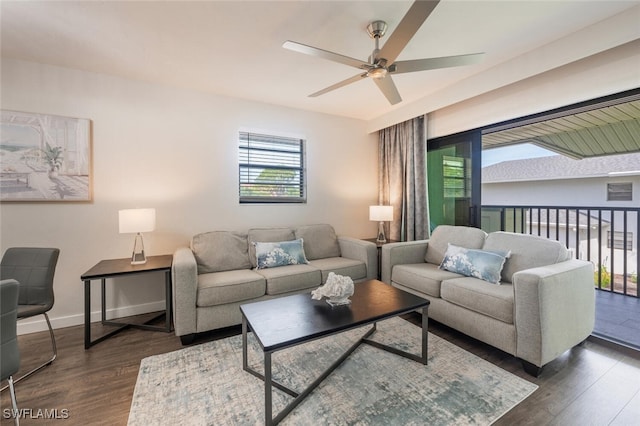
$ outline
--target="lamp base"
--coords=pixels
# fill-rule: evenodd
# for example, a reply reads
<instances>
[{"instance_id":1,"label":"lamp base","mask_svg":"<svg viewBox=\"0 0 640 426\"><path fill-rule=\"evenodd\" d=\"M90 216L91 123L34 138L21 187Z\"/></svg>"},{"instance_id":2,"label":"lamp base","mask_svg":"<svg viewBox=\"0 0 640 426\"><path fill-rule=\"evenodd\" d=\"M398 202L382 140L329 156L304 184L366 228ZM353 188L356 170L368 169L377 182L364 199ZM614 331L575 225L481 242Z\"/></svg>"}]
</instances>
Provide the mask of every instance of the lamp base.
<instances>
[{"instance_id":1,"label":"lamp base","mask_svg":"<svg viewBox=\"0 0 640 426\"><path fill-rule=\"evenodd\" d=\"M134 265L144 264L148 261L147 260L143 251L140 253L134 253L132 256L131 264Z\"/></svg>"},{"instance_id":2,"label":"lamp base","mask_svg":"<svg viewBox=\"0 0 640 426\"><path fill-rule=\"evenodd\" d=\"M137 233L135 238L133 250L131 260L131 264L134 265L145 264L147 260L145 255L143 239L141 233Z\"/></svg>"},{"instance_id":3,"label":"lamp base","mask_svg":"<svg viewBox=\"0 0 640 426\"><path fill-rule=\"evenodd\" d=\"M378 230L378 235L376 241L377 244L384 244L387 242L384 230L384 222L380 221L379 223Z\"/></svg>"}]
</instances>

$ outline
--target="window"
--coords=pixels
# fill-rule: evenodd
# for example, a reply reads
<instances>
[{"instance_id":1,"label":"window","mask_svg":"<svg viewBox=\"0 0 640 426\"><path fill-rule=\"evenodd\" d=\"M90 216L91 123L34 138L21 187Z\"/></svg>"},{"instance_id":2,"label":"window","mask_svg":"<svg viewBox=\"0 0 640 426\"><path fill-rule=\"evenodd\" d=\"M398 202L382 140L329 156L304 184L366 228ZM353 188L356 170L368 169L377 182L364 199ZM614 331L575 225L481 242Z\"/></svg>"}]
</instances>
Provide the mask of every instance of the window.
<instances>
[{"instance_id":1,"label":"window","mask_svg":"<svg viewBox=\"0 0 640 426\"><path fill-rule=\"evenodd\" d=\"M624 183L607 183L607 201L632 201L632 182L626 182Z\"/></svg>"},{"instance_id":2,"label":"window","mask_svg":"<svg viewBox=\"0 0 640 426\"><path fill-rule=\"evenodd\" d=\"M618 249L623 250L626 245L626 250L630 251L633 250L633 232L627 232L626 239L625 238L624 232L614 231L613 238L614 249ZM611 248L611 231L607 231L607 248Z\"/></svg>"},{"instance_id":3,"label":"window","mask_svg":"<svg viewBox=\"0 0 640 426\"><path fill-rule=\"evenodd\" d=\"M245 132L239 132L239 203L306 203L306 198L305 153L304 154L305 140L301 139Z\"/></svg>"},{"instance_id":4,"label":"window","mask_svg":"<svg viewBox=\"0 0 640 426\"><path fill-rule=\"evenodd\" d=\"M443 156L443 160L444 198L464 198L470 196L470 168L469 161L464 158L448 156Z\"/></svg>"}]
</instances>

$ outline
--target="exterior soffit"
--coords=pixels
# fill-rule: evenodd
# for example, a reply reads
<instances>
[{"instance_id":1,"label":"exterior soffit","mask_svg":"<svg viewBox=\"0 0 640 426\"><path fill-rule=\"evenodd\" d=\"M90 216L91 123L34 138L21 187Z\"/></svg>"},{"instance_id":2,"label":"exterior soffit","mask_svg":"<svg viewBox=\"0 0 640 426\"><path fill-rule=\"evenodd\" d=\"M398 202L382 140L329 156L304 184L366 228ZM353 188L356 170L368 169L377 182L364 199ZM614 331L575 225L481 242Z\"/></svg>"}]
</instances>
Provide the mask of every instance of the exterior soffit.
<instances>
[{"instance_id":1,"label":"exterior soffit","mask_svg":"<svg viewBox=\"0 0 640 426\"><path fill-rule=\"evenodd\" d=\"M625 103L574 114L483 135L483 149L488 149L525 143L531 143L566 156L577 159L627 153L640 152L640 100L635 100Z\"/></svg>"}]
</instances>

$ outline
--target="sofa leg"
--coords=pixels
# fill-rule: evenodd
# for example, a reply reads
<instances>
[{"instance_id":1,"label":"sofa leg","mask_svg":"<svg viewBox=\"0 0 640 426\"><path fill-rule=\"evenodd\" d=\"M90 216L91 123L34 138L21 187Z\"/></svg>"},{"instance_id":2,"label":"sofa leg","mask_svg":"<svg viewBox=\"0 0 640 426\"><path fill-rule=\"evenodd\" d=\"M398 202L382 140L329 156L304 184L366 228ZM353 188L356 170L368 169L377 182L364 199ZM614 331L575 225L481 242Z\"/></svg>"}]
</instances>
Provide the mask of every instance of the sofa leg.
<instances>
[{"instance_id":1,"label":"sofa leg","mask_svg":"<svg viewBox=\"0 0 640 426\"><path fill-rule=\"evenodd\" d=\"M540 374L542 370L542 367L537 366L524 360L520 360L522 361L523 368L526 373L535 377L539 377Z\"/></svg>"},{"instance_id":2,"label":"sofa leg","mask_svg":"<svg viewBox=\"0 0 640 426\"><path fill-rule=\"evenodd\" d=\"M188 345L192 343L193 343L194 340L196 335L195 333L191 333L193 334L189 334L180 336L181 341L182 345Z\"/></svg>"}]
</instances>

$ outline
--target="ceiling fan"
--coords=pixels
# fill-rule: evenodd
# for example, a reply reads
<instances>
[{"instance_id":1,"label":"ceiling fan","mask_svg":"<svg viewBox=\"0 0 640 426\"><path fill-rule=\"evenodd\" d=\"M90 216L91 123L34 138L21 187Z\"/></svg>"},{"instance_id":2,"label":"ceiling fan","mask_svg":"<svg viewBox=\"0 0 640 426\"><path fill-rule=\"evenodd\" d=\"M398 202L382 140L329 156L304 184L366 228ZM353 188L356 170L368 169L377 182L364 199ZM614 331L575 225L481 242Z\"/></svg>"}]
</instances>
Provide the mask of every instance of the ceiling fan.
<instances>
[{"instance_id":1,"label":"ceiling fan","mask_svg":"<svg viewBox=\"0 0 640 426\"><path fill-rule=\"evenodd\" d=\"M354 67L365 71L365 72L344 80L312 94L308 97L316 97L339 88L366 78L371 77L389 102L393 105L403 101L390 75L472 64L480 61L484 54L480 53L454 56L401 61L395 61L404 48L438 4L440 0L430 1L417 0L412 5L388 40L380 50L379 41L386 33L387 25L384 21L378 20L371 22L367 27L367 31L370 37L374 39L375 47L367 62L329 51L287 40L283 45L284 48L301 53L326 59Z\"/></svg>"}]
</instances>

